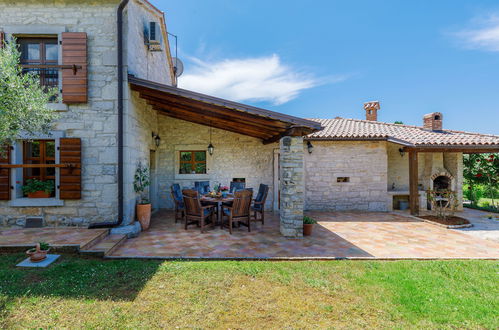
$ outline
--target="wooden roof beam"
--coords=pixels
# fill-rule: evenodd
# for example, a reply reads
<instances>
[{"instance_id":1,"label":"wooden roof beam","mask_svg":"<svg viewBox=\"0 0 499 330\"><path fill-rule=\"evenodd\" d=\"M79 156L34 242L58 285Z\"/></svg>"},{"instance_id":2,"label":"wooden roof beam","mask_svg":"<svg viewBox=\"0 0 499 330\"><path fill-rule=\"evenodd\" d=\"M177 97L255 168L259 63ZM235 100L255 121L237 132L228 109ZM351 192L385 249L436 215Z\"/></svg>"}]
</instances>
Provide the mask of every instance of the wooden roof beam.
<instances>
[{"instance_id":1,"label":"wooden roof beam","mask_svg":"<svg viewBox=\"0 0 499 330\"><path fill-rule=\"evenodd\" d=\"M215 122L210 122L201 118L197 117L186 117L166 109L158 107L155 107L155 110L158 110L160 114L171 117L177 119L186 121L205 126L212 127L224 130L243 135L245 135L263 140L272 136L270 135L256 132L238 128L230 126L224 126L219 123Z\"/></svg>"},{"instance_id":2,"label":"wooden roof beam","mask_svg":"<svg viewBox=\"0 0 499 330\"><path fill-rule=\"evenodd\" d=\"M245 119L238 117L221 115L217 113L213 113L208 111L200 110L195 108L173 103L168 102L161 99L145 97L145 98L149 104L174 108L182 111L185 113L196 114L213 118L217 118L213 120L221 119L222 120L227 120L249 127L253 129L258 129L268 131L276 131L280 132L285 130L285 128L270 127L267 125L262 125L254 122L249 119Z\"/></svg>"},{"instance_id":3,"label":"wooden roof beam","mask_svg":"<svg viewBox=\"0 0 499 330\"><path fill-rule=\"evenodd\" d=\"M251 120L252 122L267 126L287 129L290 125L288 123L273 119L251 114L234 109L221 107L217 105L211 105L200 101L183 98L175 95L171 95L132 85L132 89L139 92L141 98L151 98L160 99L171 104L181 105L195 108L201 110L233 118L240 118L246 120Z\"/></svg>"}]
</instances>

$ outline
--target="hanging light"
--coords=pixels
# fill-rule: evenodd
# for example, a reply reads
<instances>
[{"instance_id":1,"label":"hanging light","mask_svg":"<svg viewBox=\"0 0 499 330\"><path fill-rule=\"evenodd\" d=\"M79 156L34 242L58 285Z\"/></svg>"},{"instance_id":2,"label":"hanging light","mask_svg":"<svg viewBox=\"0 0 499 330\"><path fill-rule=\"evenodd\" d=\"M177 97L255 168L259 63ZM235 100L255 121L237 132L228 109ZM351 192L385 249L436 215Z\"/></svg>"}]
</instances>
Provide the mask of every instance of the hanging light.
<instances>
[{"instance_id":1,"label":"hanging light","mask_svg":"<svg viewBox=\"0 0 499 330\"><path fill-rule=\"evenodd\" d=\"M212 154L213 156L214 148L214 147L212 143L211 144L212 132L211 121L210 123L210 141L208 146L207 149L211 157Z\"/></svg>"},{"instance_id":2,"label":"hanging light","mask_svg":"<svg viewBox=\"0 0 499 330\"><path fill-rule=\"evenodd\" d=\"M313 150L314 147L310 141L307 142L307 147L309 154L311 154Z\"/></svg>"},{"instance_id":3,"label":"hanging light","mask_svg":"<svg viewBox=\"0 0 499 330\"><path fill-rule=\"evenodd\" d=\"M152 137L154 140L154 144L155 142L156 147L159 147L161 139L159 135L160 134L157 134L153 132L152 133Z\"/></svg>"},{"instance_id":4,"label":"hanging light","mask_svg":"<svg viewBox=\"0 0 499 330\"><path fill-rule=\"evenodd\" d=\"M404 157L405 153L404 149L403 148L399 148L398 150L400 154L401 157Z\"/></svg>"}]
</instances>

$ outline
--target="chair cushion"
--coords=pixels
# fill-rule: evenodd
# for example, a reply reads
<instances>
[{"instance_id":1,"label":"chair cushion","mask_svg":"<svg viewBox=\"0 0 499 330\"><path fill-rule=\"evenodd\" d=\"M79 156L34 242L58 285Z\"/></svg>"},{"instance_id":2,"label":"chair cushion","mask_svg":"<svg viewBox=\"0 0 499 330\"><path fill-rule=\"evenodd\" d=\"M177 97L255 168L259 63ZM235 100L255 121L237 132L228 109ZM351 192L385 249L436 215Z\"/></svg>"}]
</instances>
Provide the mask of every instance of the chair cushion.
<instances>
[{"instance_id":1,"label":"chair cushion","mask_svg":"<svg viewBox=\"0 0 499 330\"><path fill-rule=\"evenodd\" d=\"M230 215L230 210L225 208L223 208L223 213L228 216Z\"/></svg>"},{"instance_id":2,"label":"chair cushion","mask_svg":"<svg viewBox=\"0 0 499 330\"><path fill-rule=\"evenodd\" d=\"M210 208L208 209L204 209L204 214L205 216L211 214L213 210L214 209Z\"/></svg>"},{"instance_id":3,"label":"chair cushion","mask_svg":"<svg viewBox=\"0 0 499 330\"><path fill-rule=\"evenodd\" d=\"M262 209L262 204L254 204L252 207L253 210L261 211L263 208Z\"/></svg>"}]
</instances>

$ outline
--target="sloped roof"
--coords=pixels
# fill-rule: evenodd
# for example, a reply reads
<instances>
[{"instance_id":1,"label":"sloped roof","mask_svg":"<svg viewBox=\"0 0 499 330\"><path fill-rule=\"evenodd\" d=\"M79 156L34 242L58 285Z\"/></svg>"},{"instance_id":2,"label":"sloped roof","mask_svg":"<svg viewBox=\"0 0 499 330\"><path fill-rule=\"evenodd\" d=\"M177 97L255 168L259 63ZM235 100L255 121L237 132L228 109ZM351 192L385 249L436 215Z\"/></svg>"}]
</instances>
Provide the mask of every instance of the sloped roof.
<instances>
[{"instance_id":1,"label":"sloped roof","mask_svg":"<svg viewBox=\"0 0 499 330\"><path fill-rule=\"evenodd\" d=\"M323 130L307 135L307 139L318 140L385 140L401 144L407 146L416 146L420 147L431 146L476 146L499 147L499 136L465 132L450 130L435 131L427 130L422 127L373 121L341 118L338 117L333 119L309 119L319 123L324 127Z\"/></svg>"}]
</instances>

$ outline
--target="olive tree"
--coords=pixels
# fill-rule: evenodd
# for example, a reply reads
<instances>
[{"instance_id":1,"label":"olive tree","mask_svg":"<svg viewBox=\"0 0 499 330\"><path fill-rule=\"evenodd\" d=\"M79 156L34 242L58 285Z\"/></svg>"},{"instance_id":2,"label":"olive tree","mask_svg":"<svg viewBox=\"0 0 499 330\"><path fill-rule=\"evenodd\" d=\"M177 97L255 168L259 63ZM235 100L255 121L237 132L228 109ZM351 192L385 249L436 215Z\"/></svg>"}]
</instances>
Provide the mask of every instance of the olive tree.
<instances>
[{"instance_id":1,"label":"olive tree","mask_svg":"<svg viewBox=\"0 0 499 330\"><path fill-rule=\"evenodd\" d=\"M20 63L20 53L15 43L15 39L10 42L4 42L0 47L0 146L11 145L21 133L25 133L28 137L48 133L56 116L54 111L48 108L49 100L54 98L57 94L57 89L54 88L48 89L40 85L38 76L28 73L23 73Z\"/></svg>"}]
</instances>

